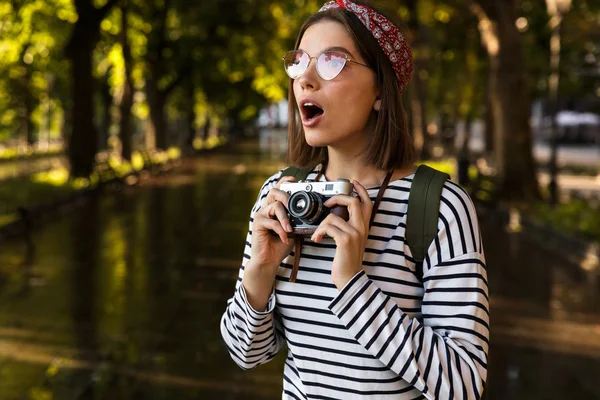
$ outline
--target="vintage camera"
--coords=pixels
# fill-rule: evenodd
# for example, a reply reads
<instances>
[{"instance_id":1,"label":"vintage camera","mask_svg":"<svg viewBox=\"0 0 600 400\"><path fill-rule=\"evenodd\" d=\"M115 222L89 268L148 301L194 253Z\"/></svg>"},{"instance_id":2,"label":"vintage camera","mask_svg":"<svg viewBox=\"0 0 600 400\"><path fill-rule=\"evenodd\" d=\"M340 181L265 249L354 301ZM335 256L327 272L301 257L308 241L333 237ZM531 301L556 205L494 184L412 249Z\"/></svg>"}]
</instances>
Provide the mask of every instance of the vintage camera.
<instances>
[{"instance_id":1,"label":"vintage camera","mask_svg":"<svg viewBox=\"0 0 600 400\"><path fill-rule=\"evenodd\" d=\"M285 182L281 184L280 190L287 192L290 196L288 203L288 214L293 230L290 236L299 235L312 235L322 220L332 212L347 221L349 218L347 207L343 206L336 206L332 208L328 208L323 204L330 198L336 195L351 195L353 190L353 186L348 179L339 179L334 182L309 182L303 181L297 182Z\"/></svg>"}]
</instances>

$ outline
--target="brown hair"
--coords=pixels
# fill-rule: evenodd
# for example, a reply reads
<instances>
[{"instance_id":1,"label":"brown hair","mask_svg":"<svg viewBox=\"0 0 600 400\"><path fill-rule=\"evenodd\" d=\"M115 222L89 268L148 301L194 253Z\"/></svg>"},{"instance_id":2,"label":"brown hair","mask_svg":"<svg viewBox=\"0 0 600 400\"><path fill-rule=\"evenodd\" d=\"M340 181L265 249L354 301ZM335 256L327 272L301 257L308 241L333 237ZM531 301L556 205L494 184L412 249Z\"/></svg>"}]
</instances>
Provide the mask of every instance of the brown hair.
<instances>
[{"instance_id":1,"label":"brown hair","mask_svg":"<svg viewBox=\"0 0 600 400\"><path fill-rule=\"evenodd\" d=\"M415 151L412 137L408 132L405 114L397 79L391 64L376 40L359 19L351 12L340 8L336 8L314 14L301 26L295 45L297 50L307 28L321 21L333 21L342 24L350 34L361 56L367 65L376 72L376 83L380 89L381 107L378 112L373 111L369 123L374 122L375 128L369 145L366 150L368 163L382 170L391 170L395 168L402 168L413 163L415 159ZM312 147L306 142L303 126L297 117L298 107L293 90L293 79L289 80L288 105L288 160L290 164L298 167L311 168L322 162L327 162L327 147Z\"/></svg>"}]
</instances>

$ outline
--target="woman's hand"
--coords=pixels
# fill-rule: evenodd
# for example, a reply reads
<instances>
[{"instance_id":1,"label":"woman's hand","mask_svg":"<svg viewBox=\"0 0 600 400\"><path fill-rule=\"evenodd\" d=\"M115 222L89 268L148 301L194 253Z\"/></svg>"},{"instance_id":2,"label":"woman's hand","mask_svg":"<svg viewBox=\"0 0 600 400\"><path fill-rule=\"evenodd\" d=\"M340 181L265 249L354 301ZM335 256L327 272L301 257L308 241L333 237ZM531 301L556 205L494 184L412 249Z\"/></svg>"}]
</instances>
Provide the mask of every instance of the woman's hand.
<instances>
[{"instance_id":1,"label":"woman's hand","mask_svg":"<svg viewBox=\"0 0 600 400\"><path fill-rule=\"evenodd\" d=\"M370 219L373 205L365 188L356 181L352 181L354 187L360 198L343 195L334 196L323 204L328 207L347 206L349 213L349 218L347 222L337 215L330 214L323 220L310 239L316 242L322 241L323 236L327 235L333 238L337 246L332 267L332 281L340 291L352 277L362 269L363 256L368 236Z\"/></svg>"},{"instance_id":2,"label":"woman's hand","mask_svg":"<svg viewBox=\"0 0 600 400\"><path fill-rule=\"evenodd\" d=\"M263 201L260 208L254 215L251 240L251 254L250 259L246 265L243 280L248 300L253 308L260 311L265 308L269 298L278 268L281 262L291 251L295 240L290 240L287 235L292 229L287 213L286 206L290 195L278 189L282 182L295 182L295 177L283 177L274 188L270 190L267 196Z\"/></svg>"},{"instance_id":3,"label":"woman's hand","mask_svg":"<svg viewBox=\"0 0 600 400\"><path fill-rule=\"evenodd\" d=\"M287 205L290 196L285 192L278 190L282 182L294 182L296 178L290 177L283 177L274 188L270 190L267 196L263 201L259 210L255 214L252 228L251 249L251 260L255 263L263 266L274 267L278 267L282 260L288 255L291 250L294 242L288 238L287 234L293 231L287 213Z\"/></svg>"}]
</instances>

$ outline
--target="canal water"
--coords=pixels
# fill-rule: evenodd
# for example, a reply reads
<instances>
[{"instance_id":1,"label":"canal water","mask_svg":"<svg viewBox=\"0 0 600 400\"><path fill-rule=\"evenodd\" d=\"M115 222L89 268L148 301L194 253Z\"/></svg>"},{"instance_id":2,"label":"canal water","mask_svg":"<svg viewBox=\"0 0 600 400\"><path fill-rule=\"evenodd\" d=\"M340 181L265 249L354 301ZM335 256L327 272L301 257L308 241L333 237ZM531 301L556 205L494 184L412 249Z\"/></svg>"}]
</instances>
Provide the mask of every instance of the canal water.
<instances>
[{"instance_id":1,"label":"canal water","mask_svg":"<svg viewBox=\"0 0 600 400\"><path fill-rule=\"evenodd\" d=\"M220 337L219 320L233 291L242 257L250 209L264 180L283 166L278 156L254 141L245 141L221 151L184 161L182 166L170 174L150 179L138 186L95 196L68 214L40 226L29 236L0 244L0 400L32 399L281 399L283 356L250 372L239 369L230 358ZM491 298L491 342L488 399L600 399L600 271L569 260L558 251L530 240L526 234L511 234L491 216L480 216L489 271Z\"/></svg>"}]
</instances>

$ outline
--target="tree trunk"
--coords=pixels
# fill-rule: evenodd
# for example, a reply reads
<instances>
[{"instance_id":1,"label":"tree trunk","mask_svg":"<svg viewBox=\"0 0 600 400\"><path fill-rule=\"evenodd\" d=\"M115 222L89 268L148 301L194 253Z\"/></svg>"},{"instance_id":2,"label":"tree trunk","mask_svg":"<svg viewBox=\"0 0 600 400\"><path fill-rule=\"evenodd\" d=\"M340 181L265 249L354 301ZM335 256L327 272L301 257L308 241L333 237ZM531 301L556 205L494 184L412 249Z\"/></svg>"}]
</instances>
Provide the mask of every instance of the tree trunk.
<instances>
[{"instance_id":1,"label":"tree trunk","mask_svg":"<svg viewBox=\"0 0 600 400\"><path fill-rule=\"evenodd\" d=\"M410 110L412 125L412 134L414 138L415 147L419 155L419 159L424 160L429 159L431 156L427 131L426 112L424 93L425 89L425 84L416 75L410 85Z\"/></svg>"},{"instance_id":2,"label":"tree trunk","mask_svg":"<svg viewBox=\"0 0 600 400\"><path fill-rule=\"evenodd\" d=\"M190 82L187 93L188 97L187 103L188 109L186 115L186 139L185 144L188 149L193 149L193 143L196 137L196 129L195 122L196 118L195 107L195 89L193 79L193 73L190 77Z\"/></svg>"},{"instance_id":3,"label":"tree trunk","mask_svg":"<svg viewBox=\"0 0 600 400\"><path fill-rule=\"evenodd\" d=\"M26 52L30 45L31 44L25 44L20 56L20 66L25 72L24 74L16 83L18 90L16 98L15 106L20 109L19 113L19 144L31 146L35 143L34 130L32 115L34 107L34 98L31 91L32 67L23 61Z\"/></svg>"},{"instance_id":4,"label":"tree trunk","mask_svg":"<svg viewBox=\"0 0 600 400\"><path fill-rule=\"evenodd\" d=\"M515 25L517 7L513 0L507 5L505 0L493 0L493 8L495 20L491 21L480 6L476 13L480 21L480 31L490 57L490 99L494 122L495 145L495 159L500 195L507 200L528 201L540 198L532 152L531 130L529 124L531 105L530 95L526 83L522 38Z\"/></svg>"},{"instance_id":5,"label":"tree trunk","mask_svg":"<svg viewBox=\"0 0 600 400\"><path fill-rule=\"evenodd\" d=\"M517 18L514 12L517 8L499 4L501 0L497 0L498 7L500 8L498 30L501 45L498 55L498 72L497 79L494 84L495 93L491 97L493 102L496 98L496 103L493 107L497 133L495 142L498 162L500 166L503 197L512 200L535 200L540 198L537 181L535 164L533 160L531 130L529 123L532 102L526 79L522 37L514 22Z\"/></svg>"},{"instance_id":6,"label":"tree trunk","mask_svg":"<svg viewBox=\"0 0 600 400\"><path fill-rule=\"evenodd\" d=\"M93 44L90 39L81 38L76 51L71 55L72 71L73 76L72 95L73 100L72 117L73 128L68 145L67 153L69 158L72 177L89 177L93 171L94 165L94 159L97 152L98 134L93 122L94 118L93 100L94 86L94 81L92 73L92 56Z\"/></svg>"},{"instance_id":7,"label":"tree trunk","mask_svg":"<svg viewBox=\"0 0 600 400\"><path fill-rule=\"evenodd\" d=\"M98 133L98 151L106 150L108 146L108 141L110 134L110 129L112 122L112 112L113 98L110 91L109 78L109 69L101 82L102 113L101 122L101 129Z\"/></svg>"},{"instance_id":8,"label":"tree trunk","mask_svg":"<svg viewBox=\"0 0 600 400\"><path fill-rule=\"evenodd\" d=\"M120 127L119 132L121 144L121 157L125 160L131 161L132 149L132 137L131 110L133 103L133 85L131 75L133 65L131 51L128 39L128 31L127 10L126 6L122 6L122 23L121 40L124 62L125 81L123 89L123 93L120 106Z\"/></svg>"},{"instance_id":9,"label":"tree trunk","mask_svg":"<svg viewBox=\"0 0 600 400\"><path fill-rule=\"evenodd\" d=\"M165 113L166 97L164 92L158 88L158 82L154 75L147 80L147 94L150 111L150 118L155 140L155 148L163 150L167 148L166 116Z\"/></svg>"},{"instance_id":10,"label":"tree trunk","mask_svg":"<svg viewBox=\"0 0 600 400\"><path fill-rule=\"evenodd\" d=\"M203 135L202 139L204 144L209 137L211 127L211 123L209 114L207 111L206 115L205 126L204 124L203 131Z\"/></svg>"},{"instance_id":11,"label":"tree trunk","mask_svg":"<svg viewBox=\"0 0 600 400\"><path fill-rule=\"evenodd\" d=\"M98 142L98 135L94 125L94 109L93 105L94 81L92 73L92 53L99 38L99 30L101 21L118 0L110 0L100 9L95 8L90 0L75 0L78 19L74 27L68 44L65 50L66 55L71 60L72 96L73 106L71 112L73 125L68 145L67 152L69 158L72 178L81 177L89 177L93 171L94 165L94 159L97 152Z\"/></svg>"},{"instance_id":12,"label":"tree trunk","mask_svg":"<svg viewBox=\"0 0 600 400\"><path fill-rule=\"evenodd\" d=\"M420 77L427 74L427 61L426 57L427 49L427 44L425 40L426 34L423 26L419 21L417 9L417 4L418 0L410 0L405 3L409 10L409 18L407 22L411 35L411 45L413 49L414 59L414 64L411 83L409 89L412 132L416 149L420 159L425 160L431 158L430 141L427 132L427 114L426 110L427 80Z\"/></svg>"},{"instance_id":13,"label":"tree trunk","mask_svg":"<svg viewBox=\"0 0 600 400\"><path fill-rule=\"evenodd\" d=\"M153 9L153 14L152 18L155 24L148 42L148 48L147 61L149 65L149 73L146 82L146 89L148 102L150 110L150 119L151 127L148 131L146 144L149 149L157 148L163 150L167 148L167 119L165 113L165 107L170 88L161 88L158 83L165 77L166 67L163 52L167 48L166 29L167 23L166 19L171 5L171 0L164 0L162 7L157 7Z\"/></svg>"},{"instance_id":14,"label":"tree trunk","mask_svg":"<svg viewBox=\"0 0 600 400\"><path fill-rule=\"evenodd\" d=\"M26 128L26 135L25 135L28 146L33 146L36 140L34 132L34 126L32 118L32 114L34 109L34 98L31 92L30 87L31 80L32 70L31 66L26 66L26 85L27 85L23 94L24 96L24 109L25 113L24 118L24 124Z\"/></svg>"},{"instance_id":15,"label":"tree trunk","mask_svg":"<svg viewBox=\"0 0 600 400\"><path fill-rule=\"evenodd\" d=\"M485 131L484 135L485 141L485 145L484 149L486 154L493 154L495 146L494 145L494 114L492 108L491 98L490 94L491 86L497 75L497 71L491 71L492 67L490 58L490 70L488 73L488 79L486 89L486 94L485 99L486 104L484 116Z\"/></svg>"}]
</instances>

